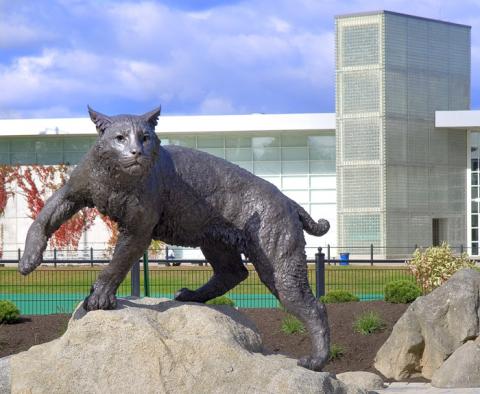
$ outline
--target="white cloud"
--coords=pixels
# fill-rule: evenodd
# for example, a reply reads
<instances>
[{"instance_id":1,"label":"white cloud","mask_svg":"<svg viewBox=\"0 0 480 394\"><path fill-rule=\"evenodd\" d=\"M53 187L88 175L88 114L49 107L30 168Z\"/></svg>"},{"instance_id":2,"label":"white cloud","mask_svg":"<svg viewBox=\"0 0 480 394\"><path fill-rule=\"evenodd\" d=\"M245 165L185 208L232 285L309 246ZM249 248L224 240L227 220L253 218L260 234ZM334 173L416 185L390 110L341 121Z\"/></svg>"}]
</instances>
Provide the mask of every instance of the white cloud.
<instances>
[{"instance_id":1,"label":"white cloud","mask_svg":"<svg viewBox=\"0 0 480 394\"><path fill-rule=\"evenodd\" d=\"M207 115L224 114L232 114L236 112L234 107L232 103L228 98L220 97L213 95L208 95L200 104L198 113Z\"/></svg>"},{"instance_id":2,"label":"white cloud","mask_svg":"<svg viewBox=\"0 0 480 394\"><path fill-rule=\"evenodd\" d=\"M334 15L362 11L384 9L472 24L472 70L474 82L480 60L477 37L480 33L480 9L473 0L468 0L460 6L453 1L423 0L408 3L401 0L353 0L338 2L331 0L247 0L201 10L175 8L175 2L145 1L101 1L57 0L35 7L13 7L0 18L0 48L6 45L12 54L0 55L0 117L6 114L41 115L41 111L52 116L58 113L83 114L86 103L98 102L109 107L112 112L127 112L132 108L149 107L161 103L166 113L191 113L308 112L334 110Z\"/></svg>"}]
</instances>

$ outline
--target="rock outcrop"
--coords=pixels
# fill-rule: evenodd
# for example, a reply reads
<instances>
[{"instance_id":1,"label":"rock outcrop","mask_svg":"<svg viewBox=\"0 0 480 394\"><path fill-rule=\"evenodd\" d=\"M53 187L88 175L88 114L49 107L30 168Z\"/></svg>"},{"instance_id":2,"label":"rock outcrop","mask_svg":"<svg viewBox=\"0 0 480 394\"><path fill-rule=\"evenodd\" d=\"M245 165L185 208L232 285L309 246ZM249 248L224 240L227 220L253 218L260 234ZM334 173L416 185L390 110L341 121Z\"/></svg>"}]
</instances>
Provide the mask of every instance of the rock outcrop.
<instances>
[{"instance_id":1,"label":"rock outcrop","mask_svg":"<svg viewBox=\"0 0 480 394\"><path fill-rule=\"evenodd\" d=\"M342 382L348 385L354 385L362 389L369 390L377 390L384 389L386 386L383 381L381 377L373 373L360 371L354 371L350 372L346 372L337 374L336 378Z\"/></svg>"},{"instance_id":2,"label":"rock outcrop","mask_svg":"<svg viewBox=\"0 0 480 394\"><path fill-rule=\"evenodd\" d=\"M249 393L367 393L357 387L345 385L328 373L310 371L296 365L296 360L279 355L266 356L260 353L262 346L261 339L251 322L233 308L201 305L154 299L120 300L118 309L111 311L96 311L85 314L81 308L77 309L69 323L66 333L60 338L51 342L33 347L29 350L15 355L5 362L9 370L9 382L12 393L230 393L236 392Z\"/></svg>"},{"instance_id":3,"label":"rock outcrop","mask_svg":"<svg viewBox=\"0 0 480 394\"><path fill-rule=\"evenodd\" d=\"M456 273L443 285L426 296L420 297L413 302L394 327L391 335L376 355L375 368L388 378L400 380L419 375L431 380L435 371L441 367L445 360L467 341L477 338L480 331L480 272L472 269L465 269Z\"/></svg>"},{"instance_id":4,"label":"rock outcrop","mask_svg":"<svg viewBox=\"0 0 480 394\"><path fill-rule=\"evenodd\" d=\"M480 336L474 341L469 341L457 349L443 364L440 368L435 371L432 378L432 385L436 387L449 388L470 388L475 387L480 388Z\"/></svg>"}]
</instances>

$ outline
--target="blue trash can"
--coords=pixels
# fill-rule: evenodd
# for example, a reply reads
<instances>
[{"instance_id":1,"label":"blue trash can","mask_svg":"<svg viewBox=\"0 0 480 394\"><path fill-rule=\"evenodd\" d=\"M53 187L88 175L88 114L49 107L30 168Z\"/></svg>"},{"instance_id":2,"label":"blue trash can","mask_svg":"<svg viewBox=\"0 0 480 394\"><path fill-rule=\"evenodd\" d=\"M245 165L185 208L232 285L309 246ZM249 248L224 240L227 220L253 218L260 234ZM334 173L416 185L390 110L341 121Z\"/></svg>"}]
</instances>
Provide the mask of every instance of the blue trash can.
<instances>
[{"instance_id":1,"label":"blue trash can","mask_svg":"<svg viewBox=\"0 0 480 394\"><path fill-rule=\"evenodd\" d=\"M340 253L340 264L341 266L345 266L349 265L349 253Z\"/></svg>"}]
</instances>

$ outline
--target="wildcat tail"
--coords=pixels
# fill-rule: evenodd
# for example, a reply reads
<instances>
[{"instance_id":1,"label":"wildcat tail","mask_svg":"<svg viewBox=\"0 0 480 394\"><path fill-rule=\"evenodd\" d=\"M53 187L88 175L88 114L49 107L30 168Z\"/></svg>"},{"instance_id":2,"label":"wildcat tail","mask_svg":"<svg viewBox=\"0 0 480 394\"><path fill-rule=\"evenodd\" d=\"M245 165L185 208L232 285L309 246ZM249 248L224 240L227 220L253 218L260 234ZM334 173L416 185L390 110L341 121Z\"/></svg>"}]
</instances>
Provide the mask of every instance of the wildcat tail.
<instances>
[{"instance_id":1,"label":"wildcat tail","mask_svg":"<svg viewBox=\"0 0 480 394\"><path fill-rule=\"evenodd\" d=\"M330 225L328 221L324 219L319 219L318 223L314 221L308 213L300 206L296 203L299 217L303 225L304 230L308 233L315 236L321 236L327 233L330 227Z\"/></svg>"}]
</instances>

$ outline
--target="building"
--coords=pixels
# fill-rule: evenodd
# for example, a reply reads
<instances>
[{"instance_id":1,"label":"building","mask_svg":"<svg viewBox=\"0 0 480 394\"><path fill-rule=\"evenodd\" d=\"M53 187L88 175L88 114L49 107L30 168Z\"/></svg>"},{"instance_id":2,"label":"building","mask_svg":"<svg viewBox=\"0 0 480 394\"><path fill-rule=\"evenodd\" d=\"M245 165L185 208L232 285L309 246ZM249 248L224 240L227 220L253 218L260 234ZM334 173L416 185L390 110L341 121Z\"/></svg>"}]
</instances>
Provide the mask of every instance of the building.
<instances>
[{"instance_id":1,"label":"building","mask_svg":"<svg viewBox=\"0 0 480 394\"><path fill-rule=\"evenodd\" d=\"M467 154L465 133L453 133L446 129L435 129L435 110L468 110L470 105L470 27L383 11L371 13L341 16L336 18L336 45L337 185L338 239L339 245L366 246L371 243L386 247L384 254L388 257L404 253L403 247L410 245L430 245L444 239L453 245L466 244L466 178L465 173Z\"/></svg>"},{"instance_id":2,"label":"building","mask_svg":"<svg viewBox=\"0 0 480 394\"><path fill-rule=\"evenodd\" d=\"M161 117L157 130L163 144L178 144L202 150L229 160L270 181L291 198L297 201L316 219L323 217L331 222L331 231L323 238L307 237L307 254L312 256L317 246L334 245L334 256L343 251L359 254L368 254L373 243L378 257L398 257L410 254L415 245L426 246L446 241L455 246L464 245L471 254L478 255L478 186L480 133L480 117L470 110L470 27L462 25L384 11L375 12L340 16L336 17L336 114L307 114ZM0 120L0 164L13 165L76 163L94 141L96 135L95 128L88 118L75 119L46 119ZM4 216L0 220L3 232L3 249L12 253L23 245L29 223L24 200L18 197L10 201ZM83 238L83 247L103 248L107 237L101 223L97 223ZM466 124L465 117L474 119Z\"/></svg>"}]
</instances>

